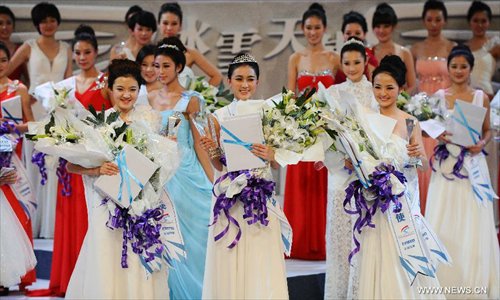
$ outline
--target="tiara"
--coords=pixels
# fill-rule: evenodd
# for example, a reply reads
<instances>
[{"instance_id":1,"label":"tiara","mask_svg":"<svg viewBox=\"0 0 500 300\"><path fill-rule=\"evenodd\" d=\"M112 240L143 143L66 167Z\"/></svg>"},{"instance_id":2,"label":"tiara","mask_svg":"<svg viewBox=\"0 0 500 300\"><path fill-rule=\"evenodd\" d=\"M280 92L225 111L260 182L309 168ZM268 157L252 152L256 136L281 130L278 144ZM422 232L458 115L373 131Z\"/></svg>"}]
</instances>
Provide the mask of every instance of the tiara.
<instances>
[{"instance_id":1,"label":"tiara","mask_svg":"<svg viewBox=\"0 0 500 300\"><path fill-rule=\"evenodd\" d=\"M158 48L162 49L163 48L170 48L175 50L180 51L180 50L176 45L168 44L163 44L158 47Z\"/></svg>"},{"instance_id":2,"label":"tiara","mask_svg":"<svg viewBox=\"0 0 500 300\"><path fill-rule=\"evenodd\" d=\"M235 58L231 63L232 66L232 64L247 63L257 63L256 59L252 56L248 54L245 53L245 54L240 55Z\"/></svg>"},{"instance_id":3,"label":"tiara","mask_svg":"<svg viewBox=\"0 0 500 300\"><path fill-rule=\"evenodd\" d=\"M350 45L348 44L353 44L355 43L360 45L364 47L365 46L363 42L358 40L354 38L349 39L347 42L345 42L343 46Z\"/></svg>"}]
</instances>

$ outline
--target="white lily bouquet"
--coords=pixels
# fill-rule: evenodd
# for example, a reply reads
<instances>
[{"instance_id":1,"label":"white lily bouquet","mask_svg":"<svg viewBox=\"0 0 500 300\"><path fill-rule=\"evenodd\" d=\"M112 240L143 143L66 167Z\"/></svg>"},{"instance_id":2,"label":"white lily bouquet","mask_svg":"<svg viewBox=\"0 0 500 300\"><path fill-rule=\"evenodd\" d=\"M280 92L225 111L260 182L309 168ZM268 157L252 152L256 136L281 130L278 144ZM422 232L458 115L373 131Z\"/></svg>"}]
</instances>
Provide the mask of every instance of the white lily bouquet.
<instances>
[{"instance_id":1,"label":"white lily bouquet","mask_svg":"<svg viewBox=\"0 0 500 300\"><path fill-rule=\"evenodd\" d=\"M419 274L434 277L434 271L437 266L438 261L449 263L449 257L441 243L430 230L416 226L414 213L411 209L412 201L407 193L407 177L398 169L401 165L386 148L386 143L390 140L396 120L384 116L377 113L368 113L363 110L353 95L340 91L335 88L325 89L323 85L319 84L318 96L328 103L330 110L322 116L328 123L328 128L333 132L338 146L336 150L349 157L356 172L357 178L352 179L345 190L346 194L343 204L346 213L357 217L353 227L353 239L355 246L349 256L349 261L361 248L361 244L357 237L364 228L379 226L373 222L375 215L381 213L387 216L390 227L394 234L395 247L399 256L403 270L406 272L410 284L413 284L415 277ZM405 235L398 234L400 228L405 228ZM426 239L422 238L425 232Z\"/></svg>"},{"instance_id":2,"label":"white lily bouquet","mask_svg":"<svg viewBox=\"0 0 500 300\"><path fill-rule=\"evenodd\" d=\"M267 144L275 148L275 157L277 162L282 166L290 164L296 164L300 161L323 161L325 149L329 148L333 141L325 131L325 120L321 118L321 113L326 104L314 96L315 89L310 90L306 89L304 93L298 97L291 91L283 89L281 102L272 101L273 106L264 107L263 123L264 136Z\"/></svg>"},{"instance_id":3,"label":"white lily bouquet","mask_svg":"<svg viewBox=\"0 0 500 300\"><path fill-rule=\"evenodd\" d=\"M434 96L430 96L423 92L422 92L410 97L406 92L403 92L398 96L397 103L398 108L410 114L416 118L420 121L434 120L443 121L445 117L446 111L445 103L438 97Z\"/></svg>"},{"instance_id":4,"label":"white lily bouquet","mask_svg":"<svg viewBox=\"0 0 500 300\"><path fill-rule=\"evenodd\" d=\"M161 270L162 262L169 263L173 260L185 255L182 237L180 233L175 210L163 187L166 182L174 173L178 166L179 160L176 143L152 131L152 125L158 126L160 117L152 110L138 109L130 115L132 122L130 126L119 119L119 112L97 112L93 107L89 107L90 115L84 120L79 120L69 111L60 107L55 109L51 115L53 121L33 127L32 138L35 142L35 149L44 153L56 155L72 163L88 168L100 167L105 161L115 161L121 172L115 176L100 176L94 184L103 195L103 202L109 210L109 219L106 225L111 229L124 229L123 249L130 245L134 253L138 255L146 271L150 273ZM133 169L130 160L144 159L151 166L149 174L145 175L141 167ZM75 138L68 141L68 135L52 134L59 131L60 124L67 124L64 132ZM122 254L122 267L127 268L127 254L125 250ZM117 180L117 184L109 184L110 180ZM103 182L99 187L98 181Z\"/></svg>"},{"instance_id":5,"label":"white lily bouquet","mask_svg":"<svg viewBox=\"0 0 500 300\"><path fill-rule=\"evenodd\" d=\"M330 151L339 152L351 159L355 171L358 177L362 182L364 186L369 186L369 176L380 162L380 156L376 151L375 143L370 137L365 129L365 126L359 117L360 115L360 109L354 96L348 93L340 91L334 87L327 90L320 82L317 96L322 102L327 103L326 107L321 114L321 118L325 120L325 130L335 142L330 148ZM343 160L335 163L343 164Z\"/></svg>"},{"instance_id":6,"label":"white lily bouquet","mask_svg":"<svg viewBox=\"0 0 500 300\"><path fill-rule=\"evenodd\" d=\"M214 111L227 105L232 102L233 95L229 91L224 89L224 85L221 83L218 88L211 85L206 81L205 77L201 76L196 78L196 80L192 80L189 84L187 89L197 92L202 96L205 102L207 112L213 113Z\"/></svg>"}]
</instances>

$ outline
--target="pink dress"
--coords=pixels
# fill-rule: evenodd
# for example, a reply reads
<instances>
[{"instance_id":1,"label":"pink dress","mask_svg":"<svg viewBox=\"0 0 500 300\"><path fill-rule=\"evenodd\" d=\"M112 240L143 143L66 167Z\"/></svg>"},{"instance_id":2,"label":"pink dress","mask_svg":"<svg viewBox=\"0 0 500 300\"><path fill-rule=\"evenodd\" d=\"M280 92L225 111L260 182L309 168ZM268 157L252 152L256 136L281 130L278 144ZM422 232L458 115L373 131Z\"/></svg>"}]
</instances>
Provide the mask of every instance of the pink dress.
<instances>
[{"instance_id":1,"label":"pink dress","mask_svg":"<svg viewBox=\"0 0 500 300\"><path fill-rule=\"evenodd\" d=\"M447 66L447 59L442 57L429 57L425 58L418 58L416 61L416 70L418 85L418 91L427 93L429 95L433 95L437 90L446 88L450 86L450 81ZM418 171L421 209L422 213L424 213L426 204L427 192L430 181L431 174L432 172L430 167L425 171ZM429 137L423 137L423 142L425 151L428 159L432 156L434 147L437 145L437 141Z\"/></svg>"}]
</instances>

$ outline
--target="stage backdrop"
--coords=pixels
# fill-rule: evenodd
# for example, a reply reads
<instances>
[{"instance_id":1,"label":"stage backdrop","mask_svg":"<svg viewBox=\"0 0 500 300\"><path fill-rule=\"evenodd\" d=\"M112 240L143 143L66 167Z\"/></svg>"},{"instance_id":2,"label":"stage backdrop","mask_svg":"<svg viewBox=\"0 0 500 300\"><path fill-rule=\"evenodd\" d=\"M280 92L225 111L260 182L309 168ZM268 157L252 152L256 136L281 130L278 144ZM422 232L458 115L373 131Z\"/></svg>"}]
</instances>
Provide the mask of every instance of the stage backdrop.
<instances>
[{"instance_id":1,"label":"stage backdrop","mask_svg":"<svg viewBox=\"0 0 500 300\"><path fill-rule=\"evenodd\" d=\"M307 1L179 1L184 13L182 40L188 47L196 48L225 73L227 65L234 56L241 51L250 51L261 64L261 79L257 94L257 98L265 98L278 93L286 82L288 57L295 51L304 48L305 42L300 26L301 16L311 2ZM51 2L57 5L62 15L62 22L57 37L64 40L70 40L76 27L82 23L90 24L97 32L100 51L99 59L101 69L108 65L109 51L112 45L126 39L127 29L124 23L124 15L129 6L137 4L150 11L156 16L159 8L164 1L88 1L60 0ZM372 44L376 42L371 32L371 20L377 1L319 1L326 10L328 21L325 42L328 48L336 49L342 46L341 23L343 14L354 9L365 15L369 28L368 42ZM395 35L395 41L407 46L427 35L420 18L424 1L387 1L393 6L399 18L399 22ZM471 1L446 1L449 17L445 32L446 36L457 41L463 41L471 37L466 20L466 13ZM5 4L12 8L17 18L15 40L22 41L38 35L30 19L31 8L39 1L13 1ZM486 1L492 8L495 16L491 26L492 34L499 34L500 1Z\"/></svg>"},{"instance_id":2,"label":"stage backdrop","mask_svg":"<svg viewBox=\"0 0 500 300\"><path fill-rule=\"evenodd\" d=\"M184 13L182 40L189 47L196 48L224 73L228 64L235 55L241 51L248 51L257 58L261 67L261 76L256 98L267 98L280 92L282 87L286 84L288 58L295 51L302 49L305 43L300 26L301 16L313 1L179 1ZM63 18L56 38L68 41L72 39L74 29L82 22L93 26L98 37L99 47L99 67L104 70L108 64L110 46L126 39L128 32L123 18L129 6L137 4L150 11L156 16L159 8L164 1L95 1L57 0L51 2L57 5ZM334 1L316 1L324 6L328 18L327 31L324 42L327 47L334 50L340 49L342 44L342 36L340 32L343 14L353 10L360 12L366 17L369 29L368 42L373 45L377 41L371 33L371 22L373 13L378 2L365 0L349 1ZM422 25L421 16L424 1L389 1L400 19L395 33L395 41L404 45L410 45L426 36L426 32ZM448 12L448 22L444 34L449 38L458 42L468 40L471 35L466 19L466 14L471 1L446 1ZM18 1L4 3L14 11L17 18L15 40L20 42L38 35L30 19L31 8L40 1ZM491 23L491 34L500 35L500 1L485 1L492 8L494 17ZM285 172L279 172L278 176L282 192ZM201 74L195 67L195 73Z\"/></svg>"}]
</instances>

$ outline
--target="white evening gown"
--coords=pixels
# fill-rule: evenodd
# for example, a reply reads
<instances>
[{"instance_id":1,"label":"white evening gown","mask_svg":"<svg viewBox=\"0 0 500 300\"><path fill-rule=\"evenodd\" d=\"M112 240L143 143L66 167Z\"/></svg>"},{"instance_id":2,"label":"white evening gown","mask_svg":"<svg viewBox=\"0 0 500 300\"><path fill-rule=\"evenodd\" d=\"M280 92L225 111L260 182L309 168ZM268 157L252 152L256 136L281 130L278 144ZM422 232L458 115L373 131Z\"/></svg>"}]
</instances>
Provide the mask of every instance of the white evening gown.
<instances>
[{"instance_id":1,"label":"white evening gown","mask_svg":"<svg viewBox=\"0 0 500 300\"><path fill-rule=\"evenodd\" d=\"M493 57L489 51L494 47L500 43L500 36L493 35L480 49L472 52L474 59L474 67L471 73L471 85L475 88L482 90L488 94L493 95L494 93L493 87L491 82L494 74L495 74L496 64L495 58Z\"/></svg>"},{"instance_id":2,"label":"white evening gown","mask_svg":"<svg viewBox=\"0 0 500 300\"><path fill-rule=\"evenodd\" d=\"M32 220L34 237L49 238L54 238L55 215L57 192L57 182L58 180L56 175L57 159L46 157L46 162L48 179L45 185L40 184L41 178L38 167L32 164L31 160L33 152L33 142L23 139L23 160L25 164L28 176L34 189L38 205L37 211ZM64 75L68 61L68 52L69 44L59 41L59 51L56 56L51 62L39 47L35 39L31 39L24 42L30 46L31 50L30 58L27 65L30 81L30 87L29 91L32 95L37 86L50 81L57 83L64 79Z\"/></svg>"},{"instance_id":3,"label":"white evening gown","mask_svg":"<svg viewBox=\"0 0 500 300\"><path fill-rule=\"evenodd\" d=\"M34 268L37 263L31 243L22 226L7 200L2 190L0 190L0 286L9 287L21 283L21 277Z\"/></svg>"},{"instance_id":4,"label":"white evening gown","mask_svg":"<svg viewBox=\"0 0 500 300\"><path fill-rule=\"evenodd\" d=\"M357 270L357 258L353 257L350 265L348 259L349 254L354 247L352 236L352 227L354 223L353 217L344 211L343 202L345 198L345 189L351 181L355 178L355 174L350 174L343 168L344 164L344 156L329 152L327 156L326 164L329 170L328 179L328 191L326 243L326 266L325 289L325 299L350 299L357 298L358 273ZM378 111L378 105L374 97L372 89L372 84L363 76L360 82L354 83L348 79L344 82L340 84L331 86L329 90L334 89L347 92L355 96L361 105L368 111Z\"/></svg>"},{"instance_id":5,"label":"white evening gown","mask_svg":"<svg viewBox=\"0 0 500 300\"><path fill-rule=\"evenodd\" d=\"M359 271L359 281L357 298L362 299L417 299L444 298L443 295L426 294L419 291L419 287L440 288L438 279L419 274L411 287L408 281L406 273L401 263L392 231L387 215L379 209L372 220L376 228L364 227L360 237L361 248L358 259ZM420 215L417 172L415 168L403 168L404 164L408 159L406 147L407 141L400 137L393 134L390 141L385 145L385 153L395 161L399 170L402 171L408 181L406 192L409 198L412 214L420 218L415 218L416 224L416 229L421 231L423 225L426 225L425 219Z\"/></svg>"},{"instance_id":6,"label":"white evening gown","mask_svg":"<svg viewBox=\"0 0 500 300\"><path fill-rule=\"evenodd\" d=\"M243 204L238 201L230 210L230 215L237 220L241 227L242 235L236 246L231 249L227 248L233 241L237 233L236 225L232 224L230 229L224 237L215 242L214 237L225 229L228 221L226 217L221 214L217 223L209 227L209 232L203 291L203 299L288 299L288 292L286 272L284 257L284 249L282 243L280 221L275 214L270 211L268 217L269 223L266 227L257 223L249 226L243 218ZM238 105L238 101L234 101L230 105L215 111L216 119L221 120L234 114L230 111ZM213 207L215 203L215 197L212 197L211 224L213 220ZM272 179L272 174L268 168L267 176ZM215 177L219 178L222 174L218 172Z\"/></svg>"},{"instance_id":7,"label":"white evening gown","mask_svg":"<svg viewBox=\"0 0 500 300\"><path fill-rule=\"evenodd\" d=\"M194 73L190 67L186 66L185 66L183 70L178 76L179 83L186 89L188 89L191 82L195 80L196 80L196 75L195 77Z\"/></svg>"},{"instance_id":8,"label":"white evening gown","mask_svg":"<svg viewBox=\"0 0 500 300\"><path fill-rule=\"evenodd\" d=\"M453 260L453 265L449 267L444 266L438 270L437 274L441 283L444 287L454 287L487 288L488 294L450 294L445 296L455 298L500 299L500 253L494 219L493 202L485 200L483 204L478 203L474 195L469 178L459 179L450 174L458 159L451 154L441 165L437 162L433 163L437 171L432 173L427 200L426 217L433 228L447 248ZM480 166L483 170L488 168L484 154L477 154ZM472 103L481 107L483 103L482 93L477 93ZM454 180L447 180L442 174L445 173ZM443 91L439 90L436 94L443 98ZM467 176L467 171L463 167L461 173Z\"/></svg>"},{"instance_id":9,"label":"white evening gown","mask_svg":"<svg viewBox=\"0 0 500 300\"><path fill-rule=\"evenodd\" d=\"M169 299L168 276L168 270L165 265L161 270L148 275L137 254L133 253L130 244L127 245L127 260L128 268L121 267L123 240L123 229L109 229L106 224L109 218L109 210L108 205L115 206L111 202L103 205L101 201L104 197L97 192L93 186L96 177L83 175L89 219L88 229L78 259L67 288L66 299ZM110 108L107 112L115 111Z\"/></svg>"},{"instance_id":10,"label":"white evening gown","mask_svg":"<svg viewBox=\"0 0 500 300\"><path fill-rule=\"evenodd\" d=\"M145 270L140 261L139 256L133 253L129 244L127 256L128 268L121 268L123 233L123 229L113 230L106 226L109 216L107 205L101 205L102 197L97 193L90 191L86 186L86 196L92 193L94 197L88 198L89 215L89 226L75 267L70 280L66 294L66 299L169 299L169 291L167 282L168 272L164 270L153 273L147 279ZM88 184L93 180L85 179L83 183Z\"/></svg>"}]
</instances>

